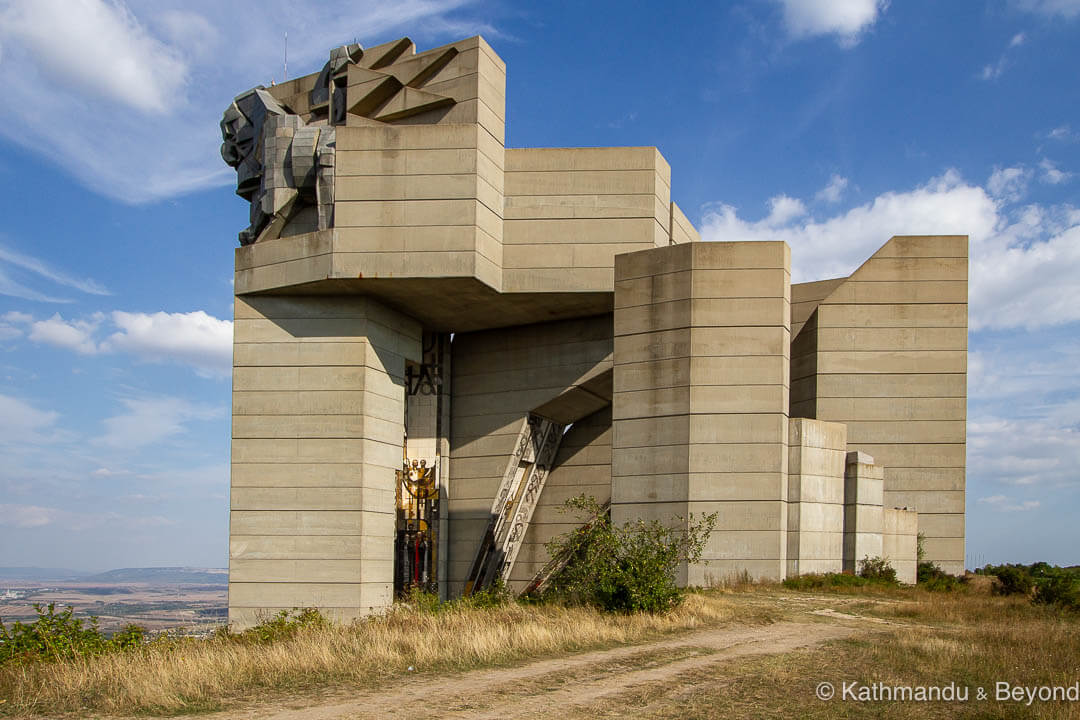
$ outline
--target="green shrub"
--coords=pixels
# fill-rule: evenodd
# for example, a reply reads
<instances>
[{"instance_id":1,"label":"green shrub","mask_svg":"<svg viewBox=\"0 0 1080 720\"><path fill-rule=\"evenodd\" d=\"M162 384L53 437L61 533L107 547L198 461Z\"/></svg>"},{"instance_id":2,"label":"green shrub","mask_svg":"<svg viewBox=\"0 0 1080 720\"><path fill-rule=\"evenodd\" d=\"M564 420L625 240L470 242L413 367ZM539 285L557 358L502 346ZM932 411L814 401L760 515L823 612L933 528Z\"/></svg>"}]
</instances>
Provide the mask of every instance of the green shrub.
<instances>
[{"instance_id":1,"label":"green shrub","mask_svg":"<svg viewBox=\"0 0 1080 720\"><path fill-rule=\"evenodd\" d=\"M1010 564L996 566L988 565L975 571L976 573L996 577L998 582L994 589L995 593L1001 595L1024 595L1030 597L1033 602L1080 611L1080 569L1075 567L1063 568L1043 562L1038 562L1030 565Z\"/></svg>"},{"instance_id":2,"label":"green shrub","mask_svg":"<svg viewBox=\"0 0 1080 720\"><path fill-rule=\"evenodd\" d=\"M498 578L492 585L482 590L475 592L467 597L461 598L453 603L460 606L478 608L488 608L499 607L514 602L515 598L513 594L506 585L502 578Z\"/></svg>"},{"instance_id":3,"label":"green shrub","mask_svg":"<svg viewBox=\"0 0 1080 720\"><path fill-rule=\"evenodd\" d=\"M880 557L871 557L867 556L858 562L858 575L866 579L881 581L890 584L897 584L897 579L896 572L887 559Z\"/></svg>"},{"instance_id":4,"label":"green shrub","mask_svg":"<svg viewBox=\"0 0 1080 720\"><path fill-rule=\"evenodd\" d=\"M995 594L1004 595L1021 595L1030 596L1034 586L1034 582L1028 569L1022 566L1007 565L998 567L987 573L996 577L999 582L994 589Z\"/></svg>"},{"instance_id":5,"label":"green shrub","mask_svg":"<svg viewBox=\"0 0 1080 720\"><path fill-rule=\"evenodd\" d=\"M917 583L920 588L937 592L951 592L963 588L964 584L961 579L944 571L933 562L920 562L917 567Z\"/></svg>"},{"instance_id":6,"label":"green shrub","mask_svg":"<svg viewBox=\"0 0 1080 720\"><path fill-rule=\"evenodd\" d=\"M1074 575L1058 568L1053 568L1045 573L1037 580L1033 600L1037 603L1052 605L1071 610L1080 610L1080 580Z\"/></svg>"},{"instance_id":7,"label":"green shrub","mask_svg":"<svg viewBox=\"0 0 1080 720\"><path fill-rule=\"evenodd\" d=\"M788 577L782 582L783 586L789 589L806 591L813 590L854 588L886 584L879 580L858 576L848 573L815 573Z\"/></svg>"},{"instance_id":8,"label":"green shrub","mask_svg":"<svg viewBox=\"0 0 1080 720\"><path fill-rule=\"evenodd\" d=\"M294 608L290 610L281 610L272 616L239 634L240 639L253 641L263 644L268 644L293 637L303 629L313 627L326 627L330 624L328 619L316 608Z\"/></svg>"},{"instance_id":9,"label":"green shrub","mask_svg":"<svg viewBox=\"0 0 1080 720\"><path fill-rule=\"evenodd\" d=\"M94 655L140 647L144 643L145 631L141 627L134 625L127 626L110 637L100 631L97 617L92 616L85 620L74 616L72 606L57 613L54 602L46 606L34 604L38 620L28 623L16 622L9 628L0 620L0 664L11 662L39 662L65 659L78 656Z\"/></svg>"},{"instance_id":10,"label":"green shrub","mask_svg":"<svg viewBox=\"0 0 1080 720\"><path fill-rule=\"evenodd\" d=\"M552 580L546 595L564 602L590 605L612 612L662 612L679 604L685 595L676 584L676 574L680 563L699 561L706 542L716 523L716 513L696 519L692 516L686 519L685 529L669 527L658 521L627 523L620 527L613 525L608 515L594 498L582 495L566 500L565 509L581 512L587 517L597 517L597 521L578 528L547 543L549 557L564 555L572 559Z\"/></svg>"}]
</instances>

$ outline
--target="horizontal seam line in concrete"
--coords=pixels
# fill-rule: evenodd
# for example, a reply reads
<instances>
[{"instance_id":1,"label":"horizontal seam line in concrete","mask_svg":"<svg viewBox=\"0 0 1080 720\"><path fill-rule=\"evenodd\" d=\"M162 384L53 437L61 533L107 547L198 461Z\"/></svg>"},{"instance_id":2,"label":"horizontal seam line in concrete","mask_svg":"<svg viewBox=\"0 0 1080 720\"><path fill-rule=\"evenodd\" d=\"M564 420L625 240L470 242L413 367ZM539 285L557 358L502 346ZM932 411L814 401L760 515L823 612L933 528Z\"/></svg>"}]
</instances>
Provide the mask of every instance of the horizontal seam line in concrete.
<instances>
[{"instance_id":1,"label":"horizontal seam line in concrete","mask_svg":"<svg viewBox=\"0 0 1080 720\"><path fill-rule=\"evenodd\" d=\"M297 393L318 392L354 392L372 395L389 400L398 401L398 397L383 394L372 389L343 387L339 385L335 387L323 388L303 388L283 389L279 387L272 389L254 389L234 388L234 392L255 393L270 393L293 392ZM302 413L242 413L245 414L285 415L304 414L310 414L306 412ZM371 413L314 413L320 415L357 414L371 416ZM296 366L268 366L272 367L298 367ZM313 367L328 367L326 366L309 366Z\"/></svg>"},{"instance_id":2,"label":"horizontal seam line in concrete","mask_svg":"<svg viewBox=\"0 0 1080 720\"><path fill-rule=\"evenodd\" d=\"M968 279L935 279L931 278L914 280L910 279L897 278L891 279L857 279L853 277L845 281L844 285L864 283L862 284L888 283L902 285L921 283L931 283L935 284L946 283L953 285L969 285ZM920 303L904 302L896 302L894 301L888 304L918 304ZM822 301L822 305L827 306L833 305L827 300ZM946 304L961 304L954 301L947 301ZM839 304L852 304L848 302ZM842 289L842 286L836 290Z\"/></svg>"},{"instance_id":3,"label":"horizontal seam line in concrete","mask_svg":"<svg viewBox=\"0 0 1080 720\"><path fill-rule=\"evenodd\" d=\"M781 266L753 266L749 267L737 266L714 267L701 268L689 267L681 269L655 273L647 273L640 275L635 275L616 278L616 283L621 282L630 282L647 278L657 278L669 275L675 275L685 273L723 271L757 271L768 272L781 271L790 276L790 270Z\"/></svg>"},{"instance_id":4,"label":"horizontal seam line in concrete","mask_svg":"<svg viewBox=\"0 0 1080 720\"><path fill-rule=\"evenodd\" d=\"M294 262L298 262L311 259L333 255L333 251L327 251L327 252L308 255L270 262L262 263L243 268L235 268L234 273L242 272L251 270Z\"/></svg>"},{"instance_id":5,"label":"horizontal seam line in concrete","mask_svg":"<svg viewBox=\"0 0 1080 720\"><path fill-rule=\"evenodd\" d=\"M549 192L545 193L505 193L504 197L508 200L515 198L527 198L538 197L561 198L595 197L600 198L611 197L654 198L658 197L655 193L649 192L577 192L573 193L567 192ZM655 208L653 208L653 214L646 217L655 217ZM552 204L554 208L559 204ZM582 205L577 207L590 207Z\"/></svg>"},{"instance_id":6,"label":"horizontal seam line in concrete","mask_svg":"<svg viewBox=\"0 0 1080 720\"><path fill-rule=\"evenodd\" d=\"M660 333L685 330L745 329L789 329L788 325L736 324L694 324L692 325L682 325L658 326L653 328L631 332L623 331L616 331L614 337L622 338L646 335L655 335ZM788 351L790 353L790 343Z\"/></svg>"},{"instance_id":7,"label":"horizontal seam line in concrete","mask_svg":"<svg viewBox=\"0 0 1080 720\"><path fill-rule=\"evenodd\" d=\"M668 360L722 358L768 358L772 359L779 358L791 359L786 355L777 354L733 355L665 355L644 360L636 360L613 363L613 368L623 366L659 362ZM849 374L870 375L883 374L885 373L845 373ZM920 373L890 373L893 374L922 374ZM937 373L940 374L958 374L956 373ZM684 385L691 385L689 381ZM702 383L691 383L695 385Z\"/></svg>"},{"instance_id":8,"label":"horizontal seam line in concrete","mask_svg":"<svg viewBox=\"0 0 1080 720\"><path fill-rule=\"evenodd\" d=\"M346 462L320 461L316 459L312 459L308 464L320 467L331 466L352 467L359 468L365 465L365 463L357 462ZM244 461L234 461L230 464L235 465L276 465L276 462ZM289 463L292 464L306 464L304 463Z\"/></svg>"},{"instance_id":9,"label":"horizontal seam line in concrete","mask_svg":"<svg viewBox=\"0 0 1080 720\"><path fill-rule=\"evenodd\" d=\"M855 307L864 307L861 303L837 301L828 303L825 307L832 308ZM941 301L933 304L954 307L967 307L969 303L954 301ZM819 301L792 301L793 306L813 305L816 310L824 300ZM901 306L908 305L923 305L927 303L893 302L891 305ZM937 282L935 281L922 281L925 282ZM862 281L866 283L872 281ZM952 283L957 281L948 281Z\"/></svg>"},{"instance_id":10,"label":"horizontal seam line in concrete","mask_svg":"<svg viewBox=\"0 0 1080 720\"><path fill-rule=\"evenodd\" d=\"M331 512L356 514L354 513L364 513L391 516L395 514L393 511L384 511L373 509L348 509L344 510L326 509L290 509L286 510L278 509L257 508L253 509L233 510L229 512L258 513L303 512L312 512L327 513ZM344 535L357 537L370 536L370 533L348 533ZM255 534L251 535L261 535L273 536L266 533ZM332 533L333 536L342 535L341 533ZM325 535L312 535L312 537L321 537Z\"/></svg>"},{"instance_id":11,"label":"horizontal seam line in concrete","mask_svg":"<svg viewBox=\"0 0 1080 720\"><path fill-rule=\"evenodd\" d=\"M273 412L254 412L248 411L235 413L244 416L286 417L314 415L323 416L359 416L392 422L374 413L369 407L365 413L362 405L357 411L345 412L313 412L306 410L298 410L294 412L277 411ZM398 398L379 394L370 390L339 388L290 390L235 390L234 393L283 393L287 392L296 393L340 393L347 392L362 393L397 402Z\"/></svg>"},{"instance_id":12,"label":"horizontal seam line in concrete","mask_svg":"<svg viewBox=\"0 0 1080 720\"><path fill-rule=\"evenodd\" d=\"M727 301L734 300L778 300L783 298L783 296L777 295L768 296L756 295L751 296L746 296L703 297L699 296L678 298L673 298L669 300L663 300L655 302L645 302L634 304L615 305L614 311L634 309L634 308L654 306L667 303L684 301L709 300Z\"/></svg>"},{"instance_id":13,"label":"horizontal seam line in concrete","mask_svg":"<svg viewBox=\"0 0 1080 720\"><path fill-rule=\"evenodd\" d=\"M477 170L471 170L464 168L459 168L452 172L402 172L388 173L366 172L361 173L355 172L339 173L336 177L340 179L365 178L387 178L464 176L481 177ZM342 199L337 202L357 202L374 203L397 202L420 202L432 200L476 200L476 196L467 196L465 197L431 198L423 197L380 198L372 198ZM373 149L373 151L347 151L350 152L381 152ZM491 183L486 183L493 188L498 191ZM461 148L465 150L475 150L472 148Z\"/></svg>"},{"instance_id":14,"label":"horizontal seam line in concrete","mask_svg":"<svg viewBox=\"0 0 1080 720\"><path fill-rule=\"evenodd\" d=\"M377 438L365 435L289 435L285 436L279 435L234 435L232 435L232 440L366 440L396 447L391 442L377 440Z\"/></svg>"},{"instance_id":15,"label":"horizontal seam line in concrete","mask_svg":"<svg viewBox=\"0 0 1080 720\"><path fill-rule=\"evenodd\" d=\"M654 167L642 167L638 168L623 168L619 169L605 168L592 170L576 168L560 169L538 169L534 170L516 169L509 169L505 171L508 173L558 174L569 174L582 172L611 173L638 172L648 173L653 176L656 175ZM616 194L626 194L624 193L613 193Z\"/></svg>"},{"instance_id":16,"label":"horizontal seam line in concrete","mask_svg":"<svg viewBox=\"0 0 1080 720\"><path fill-rule=\"evenodd\" d=\"M607 217L602 219L649 219L651 215L628 214ZM578 216L570 215L557 215L555 216L546 216L542 219L565 220L592 219L597 218L582 218ZM510 245L515 247L532 246L549 246L553 243L536 243L532 244L526 243L510 243ZM541 218L519 218L503 216L504 222L523 219L532 220ZM623 252L632 252L632 250L627 250ZM623 243L626 244L636 244L634 243Z\"/></svg>"},{"instance_id":17,"label":"horizontal seam line in concrete","mask_svg":"<svg viewBox=\"0 0 1080 720\"><path fill-rule=\"evenodd\" d=\"M403 222L399 223L371 224L360 224L338 225L337 227L343 230L355 228L408 228L431 227L477 227L476 222L448 223L450 222L416 223ZM385 251L366 251L336 250L331 253L335 255L352 254L368 254L372 253L389 254L424 252L474 252L470 249L468 250L419 250L399 251L395 250Z\"/></svg>"}]
</instances>

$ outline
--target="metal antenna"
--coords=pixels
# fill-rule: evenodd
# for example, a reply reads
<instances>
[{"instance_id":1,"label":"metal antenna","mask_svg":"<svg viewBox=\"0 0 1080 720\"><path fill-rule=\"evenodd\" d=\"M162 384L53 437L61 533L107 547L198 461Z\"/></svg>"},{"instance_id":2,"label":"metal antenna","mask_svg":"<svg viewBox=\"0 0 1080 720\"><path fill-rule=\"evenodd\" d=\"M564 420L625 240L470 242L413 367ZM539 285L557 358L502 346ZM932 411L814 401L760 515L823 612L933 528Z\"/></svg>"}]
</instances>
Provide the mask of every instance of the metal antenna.
<instances>
[{"instance_id":1,"label":"metal antenna","mask_svg":"<svg viewBox=\"0 0 1080 720\"><path fill-rule=\"evenodd\" d=\"M287 46L288 36L287 31L284 34L284 69L283 82L287 81Z\"/></svg>"}]
</instances>

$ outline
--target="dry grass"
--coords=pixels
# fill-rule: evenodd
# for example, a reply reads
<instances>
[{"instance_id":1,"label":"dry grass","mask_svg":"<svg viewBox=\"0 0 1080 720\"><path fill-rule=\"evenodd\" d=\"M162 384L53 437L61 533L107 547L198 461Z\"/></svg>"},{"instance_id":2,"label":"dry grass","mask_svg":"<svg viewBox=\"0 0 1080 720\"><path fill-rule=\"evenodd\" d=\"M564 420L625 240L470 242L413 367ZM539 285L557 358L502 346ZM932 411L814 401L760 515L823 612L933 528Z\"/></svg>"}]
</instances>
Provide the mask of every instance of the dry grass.
<instances>
[{"instance_id":1,"label":"dry grass","mask_svg":"<svg viewBox=\"0 0 1080 720\"><path fill-rule=\"evenodd\" d=\"M767 621L770 613L757 608L743 608L722 596L691 594L682 607L666 615L609 616L588 609L510 605L491 609L460 607L434 613L399 609L387 616L348 626L303 629L293 638L265 645L216 638L58 663L0 668L0 714L31 715L84 712L173 714L211 710L235 701L278 691L292 693L335 685L374 686L405 675L411 665L417 672L502 665L536 657L635 642L661 635L734 621Z\"/></svg>"},{"instance_id":2,"label":"dry grass","mask_svg":"<svg viewBox=\"0 0 1080 720\"><path fill-rule=\"evenodd\" d=\"M1080 680L1080 616L1032 604L1023 599L997 597L972 592L940 594L908 589L893 593L870 593L853 599L850 593L790 593L788 599L805 601L806 607L835 605L842 612L885 619L896 624L870 625L857 637L809 650L700 667L680 675L677 681L643 687L564 714L565 719L626 717L685 719L727 717L758 718L894 718L959 717L982 718L1080 718L1080 703L1034 701L1030 704L994 701L994 682L1002 681L1021 686L1070 686ZM815 698L816 685L825 680L839 689L842 683L941 686L951 682L970 688L970 701L962 703L881 701L864 703L836 698L825 703ZM991 699L976 700L976 687L987 688ZM778 600L784 594L768 590ZM756 601L752 592L745 601Z\"/></svg>"}]
</instances>

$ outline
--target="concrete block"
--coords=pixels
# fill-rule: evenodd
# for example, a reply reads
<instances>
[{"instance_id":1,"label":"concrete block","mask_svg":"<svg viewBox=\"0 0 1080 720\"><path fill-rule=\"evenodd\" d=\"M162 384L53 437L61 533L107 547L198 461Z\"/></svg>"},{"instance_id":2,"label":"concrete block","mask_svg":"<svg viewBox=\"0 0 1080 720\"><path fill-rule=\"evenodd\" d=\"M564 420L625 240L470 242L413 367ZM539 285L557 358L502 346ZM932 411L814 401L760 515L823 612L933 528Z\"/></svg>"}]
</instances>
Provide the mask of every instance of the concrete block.
<instances>
[{"instance_id":1,"label":"concrete block","mask_svg":"<svg viewBox=\"0 0 1080 720\"><path fill-rule=\"evenodd\" d=\"M241 560L275 560L279 559L298 560L384 560L393 555L393 538L349 535L345 536L265 536L235 535L230 538L230 561Z\"/></svg>"},{"instance_id":2,"label":"concrete block","mask_svg":"<svg viewBox=\"0 0 1080 720\"><path fill-rule=\"evenodd\" d=\"M912 258L916 257L939 258L962 258L968 256L968 236L894 236L880 249L874 254L874 258Z\"/></svg>"},{"instance_id":3,"label":"concrete block","mask_svg":"<svg viewBox=\"0 0 1080 720\"><path fill-rule=\"evenodd\" d=\"M750 414L767 413L785 413L788 403L787 387L780 385L744 385L742 386L706 386L696 387L690 398L691 412L719 414L726 413Z\"/></svg>"}]
</instances>

